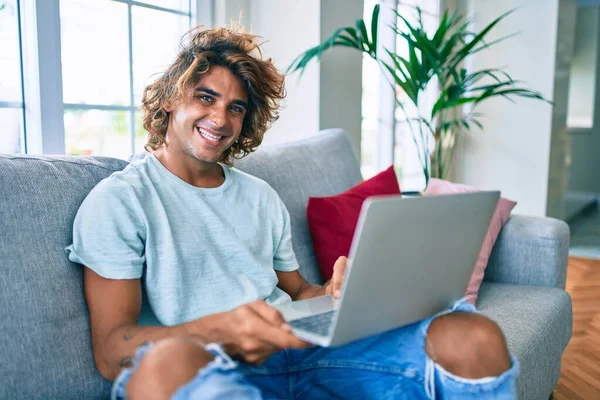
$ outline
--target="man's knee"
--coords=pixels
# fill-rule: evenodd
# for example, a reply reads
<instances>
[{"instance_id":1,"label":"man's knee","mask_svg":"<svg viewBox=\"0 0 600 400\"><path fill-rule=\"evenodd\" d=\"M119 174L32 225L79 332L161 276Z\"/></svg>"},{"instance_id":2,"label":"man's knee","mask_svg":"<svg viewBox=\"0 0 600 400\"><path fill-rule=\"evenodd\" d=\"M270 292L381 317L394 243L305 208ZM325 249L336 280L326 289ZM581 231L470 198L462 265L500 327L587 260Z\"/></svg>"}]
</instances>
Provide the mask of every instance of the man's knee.
<instances>
[{"instance_id":1,"label":"man's knee","mask_svg":"<svg viewBox=\"0 0 600 400\"><path fill-rule=\"evenodd\" d=\"M457 312L441 316L432 321L428 331L426 342L426 351L430 358L450 372L458 376L474 379L483 377L499 375L510 368L511 361L504 336L498 325L493 321L479 314L462 312Z\"/></svg>"},{"instance_id":2,"label":"man's knee","mask_svg":"<svg viewBox=\"0 0 600 400\"><path fill-rule=\"evenodd\" d=\"M213 356L191 338L168 338L155 343L143 357L128 383L126 390L127 398L132 400L141 399L169 399L178 388L193 379L197 372L212 360Z\"/></svg>"}]
</instances>

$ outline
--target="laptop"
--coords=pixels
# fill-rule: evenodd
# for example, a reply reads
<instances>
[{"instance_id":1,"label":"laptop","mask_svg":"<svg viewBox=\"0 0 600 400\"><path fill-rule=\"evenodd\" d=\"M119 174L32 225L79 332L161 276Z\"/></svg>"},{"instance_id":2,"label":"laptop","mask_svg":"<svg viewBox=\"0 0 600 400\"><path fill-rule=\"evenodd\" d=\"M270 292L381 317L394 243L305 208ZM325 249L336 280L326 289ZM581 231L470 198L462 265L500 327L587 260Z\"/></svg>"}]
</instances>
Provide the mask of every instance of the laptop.
<instances>
[{"instance_id":1,"label":"laptop","mask_svg":"<svg viewBox=\"0 0 600 400\"><path fill-rule=\"evenodd\" d=\"M297 337L322 347L334 347L416 322L442 311L463 297L499 198L499 191L438 196L406 198L399 196L382 196L368 198L363 204L351 247L340 298L336 300L330 295L289 303L278 307Z\"/></svg>"}]
</instances>

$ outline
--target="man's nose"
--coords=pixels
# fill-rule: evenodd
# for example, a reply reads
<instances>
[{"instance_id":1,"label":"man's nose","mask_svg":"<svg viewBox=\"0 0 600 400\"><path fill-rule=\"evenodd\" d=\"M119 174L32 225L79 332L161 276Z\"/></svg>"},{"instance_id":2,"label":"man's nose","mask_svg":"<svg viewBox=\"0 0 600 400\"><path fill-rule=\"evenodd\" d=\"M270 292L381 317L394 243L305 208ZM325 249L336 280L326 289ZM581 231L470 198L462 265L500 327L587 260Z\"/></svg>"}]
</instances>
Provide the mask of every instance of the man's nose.
<instances>
[{"instance_id":1,"label":"man's nose","mask_svg":"<svg viewBox=\"0 0 600 400\"><path fill-rule=\"evenodd\" d=\"M216 106L212 108L212 113L211 111L210 119L216 128L224 127L227 122L227 108L224 106Z\"/></svg>"}]
</instances>

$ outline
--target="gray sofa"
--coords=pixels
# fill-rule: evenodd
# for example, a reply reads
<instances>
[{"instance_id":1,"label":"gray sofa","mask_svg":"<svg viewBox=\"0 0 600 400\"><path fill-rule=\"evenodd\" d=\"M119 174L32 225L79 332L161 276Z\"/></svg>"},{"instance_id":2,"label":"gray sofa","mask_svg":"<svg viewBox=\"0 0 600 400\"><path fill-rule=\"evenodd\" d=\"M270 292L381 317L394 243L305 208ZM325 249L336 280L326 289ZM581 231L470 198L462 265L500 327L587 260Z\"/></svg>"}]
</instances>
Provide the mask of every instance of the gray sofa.
<instances>
[{"instance_id":1,"label":"gray sofa","mask_svg":"<svg viewBox=\"0 0 600 400\"><path fill-rule=\"evenodd\" d=\"M121 160L98 157L0 155L0 399L106 399L109 395L110 383L102 379L96 369L91 351L87 312L82 289L82 269L68 260L63 250L71 241L73 219L80 204L92 187L115 171L123 169L127 163ZM569 233L567 224L553 219L513 215L503 229L493 251L478 302L481 311L498 322L504 330L511 350L521 362L521 375L518 382L521 399L547 399L559 378L561 355L571 336L572 318L570 296L564 291ZM361 181L359 166L344 132L331 129L309 139L278 146L266 146L235 165L240 168L269 182L279 193L291 213L294 245L303 275L315 282L320 281L305 217L307 197L338 194Z\"/></svg>"}]
</instances>

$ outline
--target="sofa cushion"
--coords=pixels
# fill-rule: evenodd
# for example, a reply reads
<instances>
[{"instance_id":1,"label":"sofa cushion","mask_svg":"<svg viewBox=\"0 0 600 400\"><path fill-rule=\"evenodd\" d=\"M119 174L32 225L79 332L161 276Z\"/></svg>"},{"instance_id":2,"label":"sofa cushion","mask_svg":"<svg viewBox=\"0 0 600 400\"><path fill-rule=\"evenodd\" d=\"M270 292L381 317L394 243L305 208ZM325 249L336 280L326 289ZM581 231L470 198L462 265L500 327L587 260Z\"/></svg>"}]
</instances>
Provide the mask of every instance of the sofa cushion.
<instances>
[{"instance_id":1,"label":"sofa cushion","mask_svg":"<svg viewBox=\"0 0 600 400\"><path fill-rule=\"evenodd\" d=\"M261 147L254 153L235 163L235 167L266 181L276 190L290 213L291 221L293 248L300 266L300 271L307 280L313 283L321 283L322 281L313 250L311 238L306 217L306 210L309 197L330 196L343 192L359 183L362 179L359 164L347 136L342 129L323 130L316 136L289 143Z\"/></svg>"},{"instance_id":2,"label":"sofa cushion","mask_svg":"<svg viewBox=\"0 0 600 400\"><path fill-rule=\"evenodd\" d=\"M308 202L306 214L311 234L314 250L323 280L331 279L335 262L341 256L348 256L363 203L369 197L379 195L400 195L398 179L393 166L389 168L344 192L334 196L320 197L311 197Z\"/></svg>"},{"instance_id":3,"label":"sofa cushion","mask_svg":"<svg viewBox=\"0 0 600 400\"><path fill-rule=\"evenodd\" d=\"M520 362L521 370L518 382L519 399L525 400L534 399L547 399L558 381L560 374L560 362L561 356L571 337L572 325L571 302L570 297L563 289L484 282L481 287L477 305L481 312L498 323L504 332L510 350Z\"/></svg>"},{"instance_id":4,"label":"sofa cushion","mask_svg":"<svg viewBox=\"0 0 600 400\"><path fill-rule=\"evenodd\" d=\"M499 200L477 259L464 296L473 304L475 304L478 294L479 289L484 278L485 271L491 253L497 238L502 229L503 225L508 221L511 212L517 203L502 197ZM434 178L430 180L424 194L425 196L466 193L478 192L479 190L473 187L465 185Z\"/></svg>"},{"instance_id":5,"label":"sofa cushion","mask_svg":"<svg viewBox=\"0 0 600 400\"><path fill-rule=\"evenodd\" d=\"M73 220L80 204L94 185L112 173L125 167L125 162L109 158L12 156L0 155L0 339L0 398L21 399L43 398L48 399L93 399L108 398L110 383L102 379L97 371L92 357L88 317L82 289L82 269L67 260L64 250L72 241Z\"/></svg>"}]
</instances>

